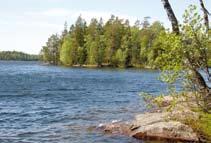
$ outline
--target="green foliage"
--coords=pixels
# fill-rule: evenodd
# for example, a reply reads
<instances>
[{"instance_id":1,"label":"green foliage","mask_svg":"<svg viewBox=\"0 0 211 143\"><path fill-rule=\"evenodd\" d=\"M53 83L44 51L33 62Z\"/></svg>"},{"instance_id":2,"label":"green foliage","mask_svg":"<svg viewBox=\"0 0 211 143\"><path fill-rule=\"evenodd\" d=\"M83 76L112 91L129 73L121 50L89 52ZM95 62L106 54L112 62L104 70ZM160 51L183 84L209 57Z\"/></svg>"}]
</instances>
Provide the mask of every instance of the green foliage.
<instances>
[{"instance_id":1,"label":"green foliage","mask_svg":"<svg viewBox=\"0 0 211 143\"><path fill-rule=\"evenodd\" d=\"M198 14L196 6L191 5L188 11L187 9L184 15L184 24L182 27L182 33L183 41L185 41L184 46L185 44L184 57L188 62L190 66L187 68L203 68L206 66L207 62L207 56L209 44L209 40L208 33L206 33L206 28L203 23L203 18Z\"/></svg>"},{"instance_id":2,"label":"green foliage","mask_svg":"<svg viewBox=\"0 0 211 143\"><path fill-rule=\"evenodd\" d=\"M87 36L86 37L86 42L85 47L86 45L88 55L87 59L87 63L91 64L92 65L96 64L96 60L97 56L98 45L96 44L99 44L95 41L91 39L93 38L89 35Z\"/></svg>"},{"instance_id":3,"label":"green foliage","mask_svg":"<svg viewBox=\"0 0 211 143\"><path fill-rule=\"evenodd\" d=\"M86 23L84 19L81 18L83 17L79 16L75 24L74 34L73 35L75 36L73 36L75 39L79 47L83 47L85 43L84 39L86 31Z\"/></svg>"},{"instance_id":4,"label":"green foliage","mask_svg":"<svg viewBox=\"0 0 211 143\"><path fill-rule=\"evenodd\" d=\"M59 63L59 54L60 56L59 52L60 42L61 42L59 37L56 33L56 35L52 34L54 35L51 35L46 44L41 51L41 56L44 61L52 64L56 64L55 65Z\"/></svg>"},{"instance_id":5,"label":"green foliage","mask_svg":"<svg viewBox=\"0 0 211 143\"><path fill-rule=\"evenodd\" d=\"M86 58L86 49L82 47L78 47L78 52L77 50L78 56L77 54L78 58L77 60L80 65L81 65L85 64Z\"/></svg>"},{"instance_id":6,"label":"green foliage","mask_svg":"<svg viewBox=\"0 0 211 143\"><path fill-rule=\"evenodd\" d=\"M156 50L156 58L152 63L157 67L163 71L162 80L168 83L172 84L181 78L185 78L188 80L192 80L193 76L192 74L194 70L198 70L198 69L206 67L208 61L207 56L209 44L208 39L207 33L205 31L205 27L203 24L203 20L197 12L196 6L191 5L188 10L185 11L184 18L184 22L181 26L181 34L179 35L169 32L161 32L156 40L155 44L156 46L152 48ZM185 71L185 73L181 73L181 71Z\"/></svg>"},{"instance_id":7,"label":"green foliage","mask_svg":"<svg viewBox=\"0 0 211 143\"><path fill-rule=\"evenodd\" d=\"M125 51L122 51L122 49L118 49L116 53L116 58L115 56L117 63L117 65L121 66L119 67L124 67L125 66L126 56Z\"/></svg>"},{"instance_id":8,"label":"green foliage","mask_svg":"<svg viewBox=\"0 0 211 143\"><path fill-rule=\"evenodd\" d=\"M98 66L102 66L102 65L105 60L104 61L105 53L105 45L106 45L104 40L104 36L102 35L100 35L98 39L97 37L97 44L98 48L97 51L96 62Z\"/></svg>"},{"instance_id":9,"label":"green foliage","mask_svg":"<svg viewBox=\"0 0 211 143\"><path fill-rule=\"evenodd\" d=\"M93 18L87 27L86 22L80 15L75 24L70 27L68 32L67 23L65 23L64 29L60 37L57 35L53 35L49 38L47 43L43 48L41 53L43 61L55 64L62 63L60 64L68 66L81 65L94 65L101 66L105 65L117 67L132 67L130 66L138 67L143 66L148 66L150 62L154 60L157 55L155 54L157 49L155 43L157 38L161 31L164 31L164 28L160 22L156 22L150 25L146 18L143 24L145 24L141 30L140 25L141 25L139 21L136 22L134 26L130 26L129 21L127 20L120 19L117 17L113 16L104 24L101 18L99 22L97 19Z\"/></svg>"},{"instance_id":10,"label":"green foliage","mask_svg":"<svg viewBox=\"0 0 211 143\"><path fill-rule=\"evenodd\" d=\"M71 48L71 38L69 36L65 37L65 38L60 51L60 60L62 64L68 66L73 64L73 61L71 56L70 58Z\"/></svg>"},{"instance_id":11,"label":"green foliage","mask_svg":"<svg viewBox=\"0 0 211 143\"><path fill-rule=\"evenodd\" d=\"M0 52L0 60L11 60L26 61L35 61L39 60L39 56L37 55L32 55L21 52L13 51L4 51Z\"/></svg>"},{"instance_id":12,"label":"green foliage","mask_svg":"<svg viewBox=\"0 0 211 143\"><path fill-rule=\"evenodd\" d=\"M182 52L183 48L182 45L181 38L173 33L168 32L164 32L160 34L157 40L157 42L159 42L161 46L159 46L157 50L159 50L160 54L159 55L155 60L154 64L158 67L164 71L168 70L179 71L181 70L182 66Z\"/></svg>"}]
</instances>

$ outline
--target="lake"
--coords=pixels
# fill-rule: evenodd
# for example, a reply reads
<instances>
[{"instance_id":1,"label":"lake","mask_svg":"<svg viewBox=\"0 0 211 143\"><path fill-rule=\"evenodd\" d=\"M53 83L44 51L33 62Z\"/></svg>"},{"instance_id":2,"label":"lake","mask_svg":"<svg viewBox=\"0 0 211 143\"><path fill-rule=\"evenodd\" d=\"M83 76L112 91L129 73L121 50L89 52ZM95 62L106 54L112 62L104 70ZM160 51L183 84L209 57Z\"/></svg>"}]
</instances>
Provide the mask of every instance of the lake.
<instances>
[{"instance_id":1,"label":"lake","mask_svg":"<svg viewBox=\"0 0 211 143\"><path fill-rule=\"evenodd\" d=\"M158 80L159 72L155 71L147 70L129 69L125 70L121 69L96 69L70 68L51 66L44 66L40 63L36 62L28 62L0 61L0 143L36 143L40 142L45 143L124 143L140 143L140 141L127 137L106 135L101 133L87 130L89 127L97 125L101 123L111 122L113 120L131 120L137 114L146 110L145 104L139 95L140 92L147 92L155 94L165 91L166 85Z\"/></svg>"}]
</instances>

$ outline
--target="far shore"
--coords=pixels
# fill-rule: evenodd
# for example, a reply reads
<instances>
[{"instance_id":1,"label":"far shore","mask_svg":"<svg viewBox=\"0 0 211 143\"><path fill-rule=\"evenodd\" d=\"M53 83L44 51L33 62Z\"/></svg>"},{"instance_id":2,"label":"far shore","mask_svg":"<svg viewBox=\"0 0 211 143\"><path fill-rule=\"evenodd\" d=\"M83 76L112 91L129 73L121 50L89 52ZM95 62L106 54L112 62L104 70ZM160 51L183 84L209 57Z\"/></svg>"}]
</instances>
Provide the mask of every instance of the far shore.
<instances>
[{"instance_id":1,"label":"far shore","mask_svg":"<svg viewBox=\"0 0 211 143\"><path fill-rule=\"evenodd\" d=\"M82 65L76 64L78 65L65 65L59 64L54 66L58 66L73 68L108 68L123 69L142 69L151 70L155 70L156 68L150 66L138 65L133 66L135 65L133 65L125 67L126 66L115 66L106 64L98 65L95 64L91 65L92 64L85 65L87 64ZM42 64L47 66L49 65L53 65L55 64L48 63L44 63Z\"/></svg>"}]
</instances>

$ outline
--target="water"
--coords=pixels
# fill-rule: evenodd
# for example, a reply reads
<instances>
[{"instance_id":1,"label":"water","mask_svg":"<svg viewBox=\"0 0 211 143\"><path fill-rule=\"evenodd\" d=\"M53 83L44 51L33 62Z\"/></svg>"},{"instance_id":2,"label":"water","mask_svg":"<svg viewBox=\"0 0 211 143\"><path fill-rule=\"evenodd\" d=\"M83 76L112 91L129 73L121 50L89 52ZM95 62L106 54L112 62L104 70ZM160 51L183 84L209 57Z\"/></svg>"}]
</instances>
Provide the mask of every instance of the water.
<instances>
[{"instance_id":1,"label":"water","mask_svg":"<svg viewBox=\"0 0 211 143\"><path fill-rule=\"evenodd\" d=\"M110 122L113 120L129 120L133 118L135 114L142 112L146 110L144 103L138 95L139 92L147 92L155 94L163 91L167 88L164 84L157 80L159 74L157 71L143 70L137 70L131 69L127 70L113 69L93 69L69 68L50 66L44 66L36 62L12 62L0 61L0 143L36 143L40 142L45 143L124 143L136 143L141 142L128 137L107 135L98 132L86 130L91 126L94 126L103 123Z\"/></svg>"}]
</instances>

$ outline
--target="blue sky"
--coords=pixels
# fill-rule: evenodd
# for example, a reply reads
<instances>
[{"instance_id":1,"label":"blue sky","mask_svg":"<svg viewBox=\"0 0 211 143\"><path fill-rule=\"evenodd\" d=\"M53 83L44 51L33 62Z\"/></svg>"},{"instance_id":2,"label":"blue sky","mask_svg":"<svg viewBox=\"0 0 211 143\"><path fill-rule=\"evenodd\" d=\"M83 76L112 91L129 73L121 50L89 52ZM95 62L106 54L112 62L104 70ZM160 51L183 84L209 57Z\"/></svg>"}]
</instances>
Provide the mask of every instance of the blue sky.
<instances>
[{"instance_id":1,"label":"blue sky","mask_svg":"<svg viewBox=\"0 0 211 143\"><path fill-rule=\"evenodd\" d=\"M150 16L152 21L158 20L162 22L165 26L170 27L170 24L167 17L160 0L0 0L0 50L15 50L33 54L38 54L41 48L45 43L47 39L51 34L56 33L60 33L63 28L64 22L67 21L69 25L73 24L79 15L80 15L88 21L93 17L99 18L102 17L106 20L109 19L111 14L130 20L132 25L137 19L142 20L146 16ZM177 16L180 22L182 19L182 15L184 11L188 5L193 4L199 5L197 0L168 0L170 1ZM211 0L205 0L206 5L207 9L211 11Z\"/></svg>"}]
</instances>

